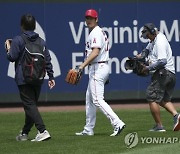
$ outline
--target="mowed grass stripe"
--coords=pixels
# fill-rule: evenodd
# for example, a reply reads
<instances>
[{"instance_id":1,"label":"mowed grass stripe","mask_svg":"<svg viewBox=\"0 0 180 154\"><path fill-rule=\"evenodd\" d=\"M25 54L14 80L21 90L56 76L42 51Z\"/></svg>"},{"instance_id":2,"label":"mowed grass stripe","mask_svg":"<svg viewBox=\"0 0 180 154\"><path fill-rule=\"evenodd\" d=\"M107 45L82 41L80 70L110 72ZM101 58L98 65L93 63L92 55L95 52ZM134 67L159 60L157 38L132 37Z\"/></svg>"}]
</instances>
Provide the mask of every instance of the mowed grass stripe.
<instances>
[{"instance_id":1,"label":"mowed grass stripe","mask_svg":"<svg viewBox=\"0 0 180 154\"><path fill-rule=\"evenodd\" d=\"M33 143L29 141L25 142L17 142L15 138L22 126L24 121L24 113L0 113L0 134L0 149L1 153L26 154L32 153L45 154L59 153L84 154L97 154L101 153L105 154L114 153L146 153L153 150L153 154L157 152L164 151L163 149L167 149L167 152L173 151L174 154L179 153L179 143L173 144L142 144L140 141L137 146L131 149L127 148L124 142L124 139L127 134L133 132L138 132L139 141L141 137L163 137L167 138L178 137L180 138L180 132L172 132L173 123L173 119L169 113L162 109L161 112L162 120L167 132L163 133L149 132L147 131L155 124L148 109L127 110L123 109L124 110L115 110L121 119L125 122L127 126L119 137L109 137L113 130L111 125L108 119L99 111L97 113L97 118L95 130L95 136L90 137L88 136L74 136L75 132L82 130L85 123L85 111L61 112L43 112L41 113L47 128L51 135L52 139L48 141L36 143ZM30 139L34 138L37 132L37 131L33 126L33 128L29 135Z\"/></svg>"}]
</instances>

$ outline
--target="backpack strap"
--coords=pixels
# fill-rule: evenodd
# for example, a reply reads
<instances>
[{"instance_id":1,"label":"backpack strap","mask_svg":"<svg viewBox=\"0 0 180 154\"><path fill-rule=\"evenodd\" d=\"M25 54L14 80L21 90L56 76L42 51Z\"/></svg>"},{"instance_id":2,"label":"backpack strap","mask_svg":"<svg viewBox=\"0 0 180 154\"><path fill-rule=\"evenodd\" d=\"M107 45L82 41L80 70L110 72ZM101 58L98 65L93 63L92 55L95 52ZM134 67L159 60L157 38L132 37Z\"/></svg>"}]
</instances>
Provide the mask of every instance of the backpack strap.
<instances>
[{"instance_id":1,"label":"backpack strap","mask_svg":"<svg viewBox=\"0 0 180 154\"><path fill-rule=\"evenodd\" d=\"M20 65L22 61L25 53L25 44L29 43L30 42L32 41L29 41L27 37L23 34L21 34L22 39L24 42L24 46L23 50L24 50L20 58L19 63ZM39 44L41 43L41 38L39 37L34 41Z\"/></svg>"},{"instance_id":2,"label":"backpack strap","mask_svg":"<svg viewBox=\"0 0 180 154\"><path fill-rule=\"evenodd\" d=\"M21 60L19 60L19 64L20 66L24 57L25 51L25 43L26 45L29 41L30 42L24 34L21 34L21 37L24 42L24 44L23 51L21 52L23 52L19 59Z\"/></svg>"}]
</instances>

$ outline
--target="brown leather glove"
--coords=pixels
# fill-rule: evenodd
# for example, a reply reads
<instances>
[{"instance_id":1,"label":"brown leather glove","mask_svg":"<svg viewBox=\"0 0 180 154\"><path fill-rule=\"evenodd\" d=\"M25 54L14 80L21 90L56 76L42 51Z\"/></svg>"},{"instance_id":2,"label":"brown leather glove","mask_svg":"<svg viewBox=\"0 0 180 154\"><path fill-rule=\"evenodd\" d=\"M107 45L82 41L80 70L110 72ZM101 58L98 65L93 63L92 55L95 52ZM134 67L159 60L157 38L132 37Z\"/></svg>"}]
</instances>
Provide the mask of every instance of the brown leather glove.
<instances>
[{"instance_id":1,"label":"brown leather glove","mask_svg":"<svg viewBox=\"0 0 180 154\"><path fill-rule=\"evenodd\" d=\"M79 67L74 68L76 69L70 69L67 74L65 80L66 82L70 84L77 85L79 82L82 76L82 69L79 69Z\"/></svg>"}]
</instances>

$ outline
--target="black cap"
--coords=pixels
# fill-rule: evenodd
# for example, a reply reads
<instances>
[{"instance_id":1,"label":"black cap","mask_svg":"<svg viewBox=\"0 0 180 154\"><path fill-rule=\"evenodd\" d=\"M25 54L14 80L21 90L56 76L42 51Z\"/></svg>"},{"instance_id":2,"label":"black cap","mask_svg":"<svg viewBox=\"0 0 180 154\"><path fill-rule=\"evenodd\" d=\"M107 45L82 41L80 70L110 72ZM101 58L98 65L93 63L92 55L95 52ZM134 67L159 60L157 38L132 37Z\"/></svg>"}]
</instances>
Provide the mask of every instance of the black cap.
<instances>
[{"instance_id":1,"label":"black cap","mask_svg":"<svg viewBox=\"0 0 180 154\"><path fill-rule=\"evenodd\" d=\"M152 23L146 23L144 26L144 28L146 28L150 31L154 30L155 29L155 25Z\"/></svg>"},{"instance_id":2,"label":"black cap","mask_svg":"<svg viewBox=\"0 0 180 154\"><path fill-rule=\"evenodd\" d=\"M141 37L146 38L144 39L148 38L146 36L148 31L152 34L154 34L156 30L154 29L156 28L154 24L152 23L146 23L143 28Z\"/></svg>"}]
</instances>

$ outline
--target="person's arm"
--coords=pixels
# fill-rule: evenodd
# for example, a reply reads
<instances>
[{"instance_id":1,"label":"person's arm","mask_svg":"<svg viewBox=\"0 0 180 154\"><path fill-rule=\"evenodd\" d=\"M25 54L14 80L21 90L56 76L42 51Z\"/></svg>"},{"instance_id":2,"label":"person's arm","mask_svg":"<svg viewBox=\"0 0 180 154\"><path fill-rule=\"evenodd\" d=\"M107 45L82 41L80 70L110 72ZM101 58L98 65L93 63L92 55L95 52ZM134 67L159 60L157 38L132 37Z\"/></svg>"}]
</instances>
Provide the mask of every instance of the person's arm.
<instances>
[{"instance_id":1,"label":"person's arm","mask_svg":"<svg viewBox=\"0 0 180 154\"><path fill-rule=\"evenodd\" d=\"M50 80L54 79L53 72L54 74L53 67L51 61L51 57L48 49L47 48L46 46L45 49L46 47L45 52L46 66L47 75L49 76L49 80Z\"/></svg>"},{"instance_id":2,"label":"person's arm","mask_svg":"<svg viewBox=\"0 0 180 154\"><path fill-rule=\"evenodd\" d=\"M158 59L158 61L157 62L152 64L148 66L147 65L147 69L150 71L155 70L157 70L164 67L167 63L167 59Z\"/></svg>"},{"instance_id":3,"label":"person's arm","mask_svg":"<svg viewBox=\"0 0 180 154\"><path fill-rule=\"evenodd\" d=\"M15 37L11 42L11 44L7 39L5 43L7 47L6 52L7 50L7 58L10 62L14 62L18 60L20 53L21 52L20 45L22 42L22 40L20 40L20 37Z\"/></svg>"},{"instance_id":4,"label":"person's arm","mask_svg":"<svg viewBox=\"0 0 180 154\"><path fill-rule=\"evenodd\" d=\"M9 51L11 46L12 40L13 39L6 39L5 44L5 49L8 54Z\"/></svg>"},{"instance_id":5,"label":"person's arm","mask_svg":"<svg viewBox=\"0 0 180 154\"><path fill-rule=\"evenodd\" d=\"M148 57L149 53L149 50L145 48L145 50L144 48L140 54L136 55L136 58L141 59L146 59L144 58Z\"/></svg>"},{"instance_id":6,"label":"person's arm","mask_svg":"<svg viewBox=\"0 0 180 154\"><path fill-rule=\"evenodd\" d=\"M48 83L49 88L52 89L55 85L55 80L49 80Z\"/></svg>"},{"instance_id":7,"label":"person's arm","mask_svg":"<svg viewBox=\"0 0 180 154\"><path fill-rule=\"evenodd\" d=\"M49 77L48 85L51 90L55 85L54 75L52 74L54 74L53 67L51 61L51 57L49 51L45 45L45 53L46 57L45 55L46 59L46 70Z\"/></svg>"},{"instance_id":8,"label":"person's arm","mask_svg":"<svg viewBox=\"0 0 180 154\"><path fill-rule=\"evenodd\" d=\"M79 67L81 69L83 69L88 65L99 55L100 49L98 48L93 48L92 52L91 53L88 57Z\"/></svg>"}]
</instances>

